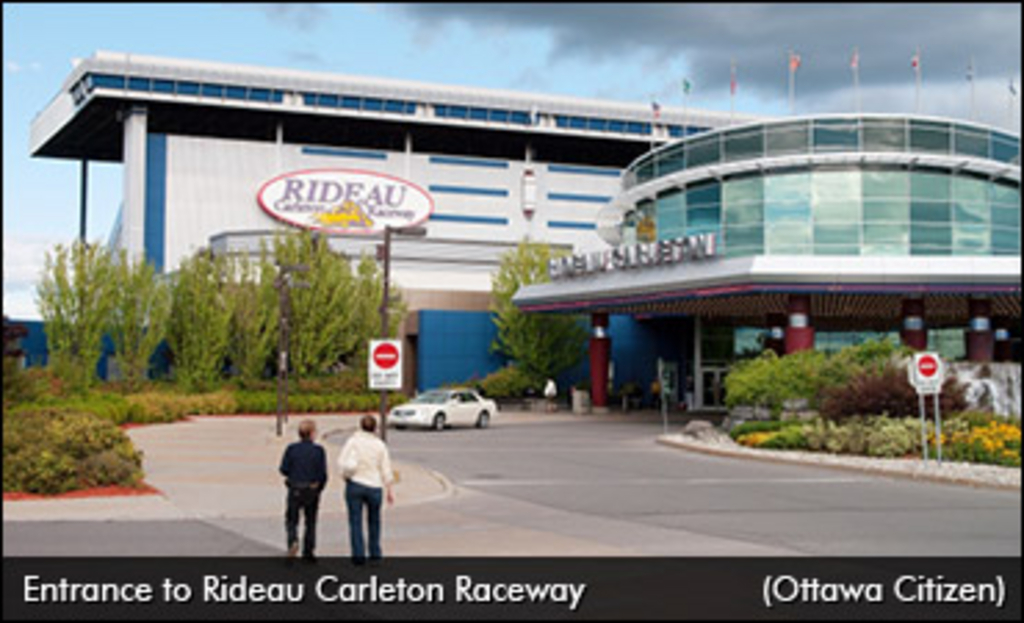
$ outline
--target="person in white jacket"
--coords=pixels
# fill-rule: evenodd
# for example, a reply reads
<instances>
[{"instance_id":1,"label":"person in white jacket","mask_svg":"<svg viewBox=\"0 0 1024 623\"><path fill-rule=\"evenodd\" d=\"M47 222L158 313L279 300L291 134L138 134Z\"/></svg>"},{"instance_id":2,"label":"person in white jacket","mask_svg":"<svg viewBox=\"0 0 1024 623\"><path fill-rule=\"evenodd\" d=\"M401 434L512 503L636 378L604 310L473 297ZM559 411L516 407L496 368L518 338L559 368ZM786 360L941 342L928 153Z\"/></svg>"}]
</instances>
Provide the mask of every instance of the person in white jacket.
<instances>
[{"instance_id":1,"label":"person in white jacket","mask_svg":"<svg viewBox=\"0 0 1024 623\"><path fill-rule=\"evenodd\" d=\"M374 434L378 423L373 415L365 415L360 422L360 429L345 443L338 460L339 469L346 483L345 498L348 514L352 562L358 565L364 564L367 560L363 529L363 508L367 508L369 559L373 561L382 559L381 538L381 508L385 497L389 505L395 503L392 488L394 477L388 447Z\"/></svg>"}]
</instances>

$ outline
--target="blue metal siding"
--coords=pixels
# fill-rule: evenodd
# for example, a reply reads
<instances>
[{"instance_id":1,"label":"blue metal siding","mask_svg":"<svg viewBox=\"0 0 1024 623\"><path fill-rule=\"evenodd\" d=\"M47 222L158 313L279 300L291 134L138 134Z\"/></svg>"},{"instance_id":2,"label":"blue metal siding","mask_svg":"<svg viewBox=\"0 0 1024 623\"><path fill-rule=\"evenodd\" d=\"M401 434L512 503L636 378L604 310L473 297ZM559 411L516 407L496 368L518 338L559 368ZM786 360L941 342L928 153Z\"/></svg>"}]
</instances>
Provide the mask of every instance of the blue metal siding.
<instances>
[{"instance_id":1,"label":"blue metal siding","mask_svg":"<svg viewBox=\"0 0 1024 623\"><path fill-rule=\"evenodd\" d=\"M505 218L495 217L469 216L433 213L428 219L432 221L443 222L454 222L471 224L490 225L508 225L509 221Z\"/></svg>"},{"instance_id":2,"label":"blue metal siding","mask_svg":"<svg viewBox=\"0 0 1024 623\"><path fill-rule=\"evenodd\" d=\"M485 196L492 197L507 197L509 194L508 190L504 189L456 186L444 185L429 185L429 191L436 193Z\"/></svg>"},{"instance_id":3,"label":"blue metal siding","mask_svg":"<svg viewBox=\"0 0 1024 623\"><path fill-rule=\"evenodd\" d=\"M597 226L593 223L562 221L548 221L548 228L561 229L595 230Z\"/></svg>"},{"instance_id":4,"label":"blue metal siding","mask_svg":"<svg viewBox=\"0 0 1024 623\"><path fill-rule=\"evenodd\" d=\"M451 383L462 383L482 378L504 366L506 362L504 358L490 352L490 347L498 332L489 312L420 310L419 315L419 334L417 350L417 391L424 391Z\"/></svg>"},{"instance_id":5,"label":"blue metal siding","mask_svg":"<svg viewBox=\"0 0 1024 623\"><path fill-rule=\"evenodd\" d=\"M340 149L313 147L303 147L301 151L307 155L330 156L367 159L386 160L388 156L387 153L370 151L349 149Z\"/></svg>"},{"instance_id":6,"label":"blue metal siding","mask_svg":"<svg viewBox=\"0 0 1024 623\"><path fill-rule=\"evenodd\" d=\"M148 134L147 139L145 181L144 247L146 260L153 265L158 273L162 273L164 268L165 252L167 146L167 136L162 134Z\"/></svg>"}]
</instances>

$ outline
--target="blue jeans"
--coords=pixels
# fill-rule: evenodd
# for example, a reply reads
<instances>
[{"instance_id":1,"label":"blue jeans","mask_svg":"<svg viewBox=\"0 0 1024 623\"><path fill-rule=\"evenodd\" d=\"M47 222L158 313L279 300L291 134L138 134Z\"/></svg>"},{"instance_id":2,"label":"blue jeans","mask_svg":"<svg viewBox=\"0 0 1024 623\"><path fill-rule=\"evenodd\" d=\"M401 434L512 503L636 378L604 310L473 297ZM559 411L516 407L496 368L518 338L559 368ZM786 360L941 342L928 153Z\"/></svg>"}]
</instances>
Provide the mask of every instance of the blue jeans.
<instances>
[{"instance_id":1,"label":"blue jeans","mask_svg":"<svg viewBox=\"0 0 1024 623\"><path fill-rule=\"evenodd\" d=\"M368 516L369 556L371 560L378 560L382 558L380 542L381 524L380 520L383 494L382 488L371 488L348 480L346 487L345 498L348 512L349 524L349 532L353 562L360 564L366 561L366 555L363 532L363 508L366 507Z\"/></svg>"}]
</instances>

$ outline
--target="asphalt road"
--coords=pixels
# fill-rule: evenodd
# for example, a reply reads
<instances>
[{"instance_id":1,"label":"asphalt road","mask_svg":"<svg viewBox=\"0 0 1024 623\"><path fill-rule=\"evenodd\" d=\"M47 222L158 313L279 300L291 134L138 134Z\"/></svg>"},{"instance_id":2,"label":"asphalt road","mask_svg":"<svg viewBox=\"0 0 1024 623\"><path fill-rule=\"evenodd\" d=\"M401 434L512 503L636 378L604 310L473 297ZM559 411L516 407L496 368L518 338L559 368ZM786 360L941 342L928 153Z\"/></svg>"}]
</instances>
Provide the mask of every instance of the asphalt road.
<instances>
[{"instance_id":1,"label":"asphalt road","mask_svg":"<svg viewBox=\"0 0 1024 623\"><path fill-rule=\"evenodd\" d=\"M514 500L583 517L613 520L636 529L652 528L761 545L807 555L1019 555L1021 550L1021 493L907 481L820 468L711 457L659 446L652 441L662 428L657 420L617 418L501 425L486 431L466 429L432 433L398 430L389 440L403 460L423 464L444 474L456 484L499 500Z\"/></svg>"},{"instance_id":2,"label":"asphalt road","mask_svg":"<svg viewBox=\"0 0 1024 623\"><path fill-rule=\"evenodd\" d=\"M453 497L409 508L396 508L387 519L386 551L394 555L827 555L1020 556L1021 547L1021 493L891 479L828 469L713 457L660 446L653 441L662 429L657 419L525 417L500 421L490 430L392 431L388 437L396 460L423 465L443 474L457 486ZM274 511L272 516L215 517L157 521L4 522L4 555L267 555L281 552L282 518ZM347 547L340 502L322 505L321 554L345 555Z\"/></svg>"}]
</instances>

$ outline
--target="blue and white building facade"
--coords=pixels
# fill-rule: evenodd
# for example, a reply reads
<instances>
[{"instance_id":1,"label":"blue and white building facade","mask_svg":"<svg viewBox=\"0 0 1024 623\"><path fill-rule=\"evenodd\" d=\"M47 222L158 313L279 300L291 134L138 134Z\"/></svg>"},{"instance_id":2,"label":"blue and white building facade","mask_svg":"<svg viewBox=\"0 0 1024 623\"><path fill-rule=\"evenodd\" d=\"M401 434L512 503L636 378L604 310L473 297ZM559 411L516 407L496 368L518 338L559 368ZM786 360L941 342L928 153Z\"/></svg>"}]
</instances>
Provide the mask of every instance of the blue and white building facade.
<instances>
[{"instance_id":1,"label":"blue and white building facade","mask_svg":"<svg viewBox=\"0 0 1024 623\"><path fill-rule=\"evenodd\" d=\"M546 242L576 253L605 246L596 229L597 214L622 191L622 170L654 146L727 125L730 114L662 107L657 115L646 105L152 57L100 51L76 64L59 91L32 123L30 149L33 156L123 164L123 200L109 244L152 262L160 271L173 272L182 260L202 247L225 253L256 252L261 241L290 226L270 217L257 203L257 193L266 182L290 172L324 169L358 170L402 178L429 192L434 204L424 239L395 239L391 272L413 311L405 330L417 369L409 375L419 388L486 375L501 363L486 351L490 327L476 315L487 311L491 278L501 255L525 239ZM330 247L353 256L373 252L381 237L340 233L329 237ZM473 352L451 352L452 338L466 326L473 329Z\"/></svg>"}]
</instances>

